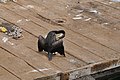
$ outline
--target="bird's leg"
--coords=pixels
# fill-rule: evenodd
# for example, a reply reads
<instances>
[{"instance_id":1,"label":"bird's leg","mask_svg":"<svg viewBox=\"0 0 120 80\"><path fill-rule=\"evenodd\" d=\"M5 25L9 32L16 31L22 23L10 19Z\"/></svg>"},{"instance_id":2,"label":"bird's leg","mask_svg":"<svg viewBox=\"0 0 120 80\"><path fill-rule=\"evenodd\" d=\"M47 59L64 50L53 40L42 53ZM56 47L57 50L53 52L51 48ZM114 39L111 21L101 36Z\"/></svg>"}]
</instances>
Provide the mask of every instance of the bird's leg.
<instances>
[{"instance_id":1,"label":"bird's leg","mask_svg":"<svg viewBox=\"0 0 120 80\"><path fill-rule=\"evenodd\" d=\"M52 59L52 55L54 55L50 52L48 52L48 60L51 61Z\"/></svg>"}]
</instances>

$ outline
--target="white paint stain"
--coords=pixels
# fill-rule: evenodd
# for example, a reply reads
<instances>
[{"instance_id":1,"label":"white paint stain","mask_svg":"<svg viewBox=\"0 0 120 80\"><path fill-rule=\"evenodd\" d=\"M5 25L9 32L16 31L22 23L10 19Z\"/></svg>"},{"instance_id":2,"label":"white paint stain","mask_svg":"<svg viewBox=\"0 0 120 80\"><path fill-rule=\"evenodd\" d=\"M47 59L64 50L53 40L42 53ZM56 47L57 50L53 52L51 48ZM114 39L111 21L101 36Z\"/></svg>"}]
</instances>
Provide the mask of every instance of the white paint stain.
<instances>
[{"instance_id":1,"label":"white paint stain","mask_svg":"<svg viewBox=\"0 0 120 80\"><path fill-rule=\"evenodd\" d=\"M93 18L88 18L83 21L88 21L92 19Z\"/></svg>"},{"instance_id":2,"label":"white paint stain","mask_svg":"<svg viewBox=\"0 0 120 80\"><path fill-rule=\"evenodd\" d=\"M0 2L5 3L9 0L0 0Z\"/></svg>"},{"instance_id":3,"label":"white paint stain","mask_svg":"<svg viewBox=\"0 0 120 80\"><path fill-rule=\"evenodd\" d=\"M98 14L100 15L101 13L94 9L90 9L89 12L93 13Z\"/></svg>"},{"instance_id":4,"label":"white paint stain","mask_svg":"<svg viewBox=\"0 0 120 80\"><path fill-rule=\"evenodd\" d=\"M74 20L79 20L84 18L80 16L81 17L77 17L71 18Z\"/></svg>"},{"instance_id":5,"label":"white paint stain","mask_svg":"<svg viewBox=\"0 0 120 80\"><path fill-rule=\"evenodd\" d=\"M22 22L22 19L21 19L16 22L18 23Z\"/></svg>"},{"instance_id":6,"label":"white paint stain","mask_svg":"<svg viewBox=\"0 0 120 80\"><path fill-rule=\"evenodd\" d=\"M108 25L110 23L104 23L102 24Z\"/></svg>"},{"instance_id":7,"label":"white paint stain","mask_svg":"<svg viewBox=\"0 0 120 80\"><path fill-rule=\"evenodd\" d=\"M109 2L109 4L112 4L114 2Z\"/></svg>"},{"instance_id":8,"label":"white paint stain","mask_svg":"<svg viewBox=\"0 0 120 80\"><path fill-rule=\"evenodd\" d=\"M25 19L25 21L30 21L30 19Z\"/></svg>"},{"instance_id":9,"label":"white paint stain","mask_svg":"<svg viewBox=\"0 0 120 80\"><path fill-rule=\"evenodd\" d=\"M103 27L106 25L110 24L106 22L107 23L104 23L100 24L104 26Z\"/></svg>"},{"instance_id":10,"label":"white paint stain","mask_svg":"<svg viewBox=\"0 0 120 80\"><path fill-rule=\"evenodd\" d=\"M45 68L43 69L39 69L39 71L45 71L51 69L49 68Z\"/></svg>"},{"instance_id":11,"label":"white paint stain","mask_svg":"<svg viewBox=\"0 0 120 80\"><path fill-rule=\"evenodd\" d=\"M68 5L65 7L68 8L70 6Z\"/></svg>"},{"instance_id":12,"label":"white paint stain","mask_svg":"<svg viewBox=\"0 0 120 80\"><path fill-rule=\"evenodd\" d=\"M27 10L27 8L20 6L19 8L23 10Z\"/></svg>"},{"instance_id":13,"label":"white paint stain","mask_svg":"<svg viewBox=\"0 0 120 80\"><path fill-rule=\"evenodd\" d=\"M89 9L91 10L88 12L94 13L98 13L98 11L93 9Z\"/></svg>"},{"instance_id":14,"label":"white paint stain","mask_svg":"<svg viewBox=\"0 0 120 80\"><path fill-rule=\"evenodd\" d=\"M74 15L77 17L82 16L82 14L76 14L78 15Z\"/></svg>"},{"instance_id":15,"label":"white paint stain","mask_svg":"<svg viewBox=\"0 0 120 80\"><path fill-rule=\"evenodd\" d=\"M78 29L81 30L83 29Z\"/></svg>"},{"instance_id":16,"label":"white paint stain","mask_svg":"<svg viewBox=\"0 0 120 80\"><path fill-rule=\"evenodd\" d=\"M9 41L8 42L9 44L13 46L15 44Z\"/></svg>"},{"instance_id":17,"label":"white paint stain","mask_svg":"<svg viewBox=\"0 0 120 80\"><path fill-rule=\"evenodd\" d=\"M34 8L34 6L32 5L28 5L24 7L28 8Z\"/></svg>"},{"instance_id":18,"label":"white paint stain","mask_svg":"<svg viewBox=\"0 0 120 80\"><path fill-rule=\"evenodd\" d=\"M68 15L71 15L69 12Z\"/></svg>"},{"instance_id":19,"label":"white paint stain","mask_svg":"<svg viewBox=\"0 0 120 80\"><path fill-rule=\"evenodd\" d=\"M9 41L8 42L9 38L5 37L4 36L2 40L5 44L6 42L13 46L15 44L13 43Z\"/></svg>"},{"instance_id":20,"label":"white paint stain","mask_svg":"<svg viewBox=\"0 0 120 80\"><path fill-rule=\"evenodd\" d=\"M115 30L117 30L117 28L112 28Z\"/></svg>"},{"instance_id":21,"label":"white paint stain","mask_svg":"<svg viewBox=\"0 0 120 80\"><path fill-rule=\"evenodd\" d=\"M74 59L70 59L71 64L72 63L76 63L76 62Z\"/></svg>"},{"instance_id":22,"label":"white paint stain","mask_svg":"<svg viewBox=\"0 0 120 80\"><path fill-rule=\"evenodd\" d=\"M9 40L8 39L7 37L3 37L2 41L5 43Z\"/></svg>"},{"instance_id":23,"label":"white paint stain","mask_svg":"<svg viewBox=\"0 0 120 80\"><path fill-rule=\"evenodd\" d=\"M46 71L52 68L44 68L42 69L34 70L27 72L29 73L33 73L41 71L41 72Z\"/></svg>"},{"instance_id":24,"label":"white paint stain","mask_svg":"<svg viewBox=\"0 0 120 80\"><path fill-rule=\"evenodd\" d=\"M77 10L77 12L81 13L85 10Z\"/></svg>"},{"instance_id":25,"label":"white paint stain","mask_svg":"<svg viewBox=\"0 0 120 80\"><path fill-rule=\"evenodd\" d=\"M17 2L17 0L13 0L13 2Z\"/></svg>"},{"instance_id":26,"label":"white paint stain","mask_svg":"<svg viewBox=\"0 0 120 80\"><path fill-rule=\"evenodd\" d=\"M9 2L10 1L17 2L17 0L0 0L0 2L5 3Z\"/></svg>"},{"instance_id":27,"label":"white paint stain","mask_svg":"<svg viewBox=\"0 0 120 80\"><path fill-rule=\"evenodd\" d=\"M32 72L38 72L38 70L31 70L33 71L29 71Z\"/></svg>"},{"instance_id":28,"label":"white paint stain","mask_svg":"<svg viewBox=\"0 0 120 80\"><path fill-rule=\"evenodd\" d=\"M29 19L21 19L16 21L18 22L17 23L27 22L31 20Z\"/></svg>"}]
</instances>

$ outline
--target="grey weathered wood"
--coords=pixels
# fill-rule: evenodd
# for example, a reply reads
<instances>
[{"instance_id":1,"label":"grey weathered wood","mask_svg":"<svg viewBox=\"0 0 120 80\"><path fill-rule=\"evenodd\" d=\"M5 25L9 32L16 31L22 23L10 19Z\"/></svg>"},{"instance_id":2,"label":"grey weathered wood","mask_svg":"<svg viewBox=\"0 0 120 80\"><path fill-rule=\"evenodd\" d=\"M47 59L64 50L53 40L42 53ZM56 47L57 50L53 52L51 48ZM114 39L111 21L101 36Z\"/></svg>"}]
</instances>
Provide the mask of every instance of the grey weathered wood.
<instances>
[{"instance_id":1,"label":"grey weathered wood","mask_svg":"<svg viewBox=\"0 0 120 80\"><path fill-rule=\"evenodd\" d=\"M12 80L21 80L19 79L4 69L5 68L0 67L0 79L3 80L9 80L7 79Z\"/></svg>"},{"instance_id":2,"label":"grey weathered wood","mask_svg":"<svg viewBox=\"0 0 120 80\"><path fill-rule=\"evenodd\" d=\"M53 0L45 2L46 0L33 0L28 1L24 0L18 0L16 3L10 2L6 4L0 4L1 9L0 10L0 17L5 20L1 20L2 22L7 21L12 23L22 28L24 37L23 39L17 41L12 39L4 43L2 39L7 36L0 33L0 46L6 50L8 51L9 55L5 54L7 59L0 58L4 60L5 60L5 64L1 59L1 64L8 70L19 76L22 79L34 79L38 80L45 79L54 79L52 80L59 79L57 80L62 79L64 80L69 79L74 79L82 77L81 79L82 79L87 75L117 67L120 63L119 58L120 56L119 51L120 53L119 47L120 49L119 43L120 45L119 38L119 28L120 30L119 24L119 10L114 7L114 5L111 6L107 4L107 5L100 2L96 0L97 1L85 0L87 1L82 0L79 3L78 0L71 1L67 0L56 0L58 1ZM68 57L63 57L58 55L54 56L52 61L49 62L46 55L44 55L44 52L38 53L37 50L37 36L40 34L44 36L48 33L48 31L52 30L54 29L64 29L66 32L66 36L64 40L65 49L66 55ZM70 13L70 9L76 6L77 4L77 6L81 5L85 11L83 14L84 15L91 19L87 21L81 20L75 20L71 19L77 14L75 13ZM49 70L41 71L41 70L36 74L27 74L23 76L22 74L24 71L23 67L24 68L26 69L26 67L32 67L29 69L34 69L38 70L41 69L45 69L47 68ZM89 13L89 9L93 7L102 13L102 15L101 16L93 14L94 13ZM63 23L59 24L55 22L55 19L59 19L57 18L65 19L65 23ZM15 64L7 65L11 62L17 63L18 68L14 68ZM110 25L106 25L106 23L113 23ZM8 58L10 54L10 61L8 61ZM20 63L25 65L20 66L19 67ZM114 15L114 12L118 14L118 15ZM2 53L0 57L4 56ZM104 22L105 20L105 26L104 24L103 26ZM99 20L103 20L102 22ZM0 50L1 51L4 49Z\"/></svg>"},{"instance_id":3,"label":"grey weathered wood","mask_svg":"<svg viewBox=\"0 0 120 80\"><path fill-rule=\"evenodd\" d=\"M37 72L33 72L35 69L30 66L23 60L19 58L4 50L0 48L0 65L10 72L11 73L13 73L11 74L21 80L32 80L38 78L36 77L40 77L45 76L41 73ZM6 76L7 78L5 79L9 79L6 74ZM2 74L1 70L0 73ZM1 80L3 79L1 78L0 78Z\"/></svg>"},{"instance_id":4,"label":"grey weathered wood","mask_svg":"<svg viewBox=\"0 0 120 80\"><path fill-rule=\"evenodd\" d=\"M78 39L76 39L77 41L74 40L72 38L73 42L75 41L76 44L81 44L82 42L80 43L81 40ZM95 50L92 50L90 49L91 47L87 48L88 46L86 47L85 45L85 48L89 49L91 52L94 52L95 50L97 50L96 47L98 47L96 46L96 47L94 47ZM112 53L112 56L111 57L113 57L114 54L113 54L113 52L110 51L110 52L107 52L105 53L106 54L106 53ZM27 5L27 3L31 3L31 4L34 4L32 2L25 2L25 5ZM89 44L91 43L92 46L94 44L88 41L89 39L85 41L88 42ZM100 52L97 52L97 53L100 53L101 51L103 51L103 50L98 50L98 51L100 51ZM35 20L35 17L34 20L35 22L37 22L37 20ZM28 17L33 19L33 17ZM70 31L68 33L72 34ZM104 50L104 51L109 51L109 50ZM33 10L33 9L30 9L30 10ZM20 9L18 13L20 12ZM41 13L37 11L38 13ZM86 23L83 24L86 25ZM45 26L48 26L44 24ZM72 26L69 26L69 27L72 27ZM73 36L73 37L76 37L76 36ZM95 44L98 44L98 43L95 43ZM41 7L38 6L39 8ZM68 26L67 25L65 27ZM98 25L99 27L100 25ZM78 43L78 41L80 42ZM106 47L105 49L107 49ZM65 30L67 31L66 29ZM102 46L99 46L102 47ZM102 48L99 48L102 49ZM54 16L54 17L56 17ZM70 20L70 21L72 21ZM75 33L73 35L74 35ZM91 33L91 34L93 34ZM115 53L117 53L115 52ZM22 2L21 2L22 3ZM40 3L40 2L39 2ZM23 3L24 4L24 3ZM51 10L51 9L50 9ZM30 13L30 12L29 12ZM31 13L32 14L32 13ZM59 17L59 16L58 16ZM114 18L113 18L114 19ZM42 24L42 23L41 23ZM74 24L74 23L73 23ZM94 24L94 23L93 23ZM71 24L72 25L72 24ZM92 26L92 25L91 25ZM97 25L96 25L97 26ZM103 28L104 29L104 28ZM77 29L78 30L78 29ZM78 31L79 32L79 31ZM86 32L87 33L87 32ZM67 36L68 36L68 35ZM78 36L78 35L77 35ZM71 37L71 36L70 37ZM83 38L83 37L82 37ZM71 39L70 39L71 40ZM83 46L83 45L82 45ZM104 48L103 48L104 49ZM96 52L95 52L96 53ZM110 54L111 55L111 54ZM101 55L100 55L101 56ZM107 57L107 56L106 57Z\"/></svg>"},{"instance_id":5,"label":"grey weathered wood","mask_svg":"<svg viewBox=\"0 0 120 80\"><path fill-rule=\"evenodd\" d=\"M36 25L33 23L32 22L25 22L24 25L18 25L26 30L27 30L33 33L32 34L34 34L36 36L39 35L42 31L41 28L43 29L42 27L40 27L38 25ZM91 52L87 51L88 53L85 52L83 51L82 52L86 54L83 54L85 57L86 55L91 55L91 57L89 56L90 59L88 59L88 60L86 59L86 61L85 62L92 63L100 60L103 60L94 54L93 54ZM9 13L8 15L10 15L10 13L11 13L12 16L13 14L16 15L15 18L6 17L3 14L0 15L4 16L4 18L8 20L8 19L12 21L12 23L18 24L17 23L15 23L16 21L19 20L18 18L24 18L12 12L10 12L9 10L3 9L9 12ZM67 31L66 33L67 33L66 35L67 38L68 34L70 35L69 32L68 32L69 30L65 29L65 31ZM78 49L83 49L81 47L78 46L75 46L78 47L77 49L80 51L81 51L81 50ZM72 55L78 56L76 54L71 53ZM50 30L49 28L50 28L50 26L47 26L48 28L46 28ZM32 29L35 29L35 30L32 30ZM69 49L66 49L68 51ZM29 26L28 28L27 26ZM52 29L54 29L53 27ZM71 47L70 45L69 47ZM81 56L79 56L80 58ZM96 58L95 60L94 58ZM60 29L60 28L57 28ZM72 31L70 33L72 32L73 33ZM44 34L45 34L45 31ZM67 43L64 43L67 44ZM90 54L87 54L90 53ZM37 27L35 28L35 27ZM74 44L72 43L74 45ZM84 59L84 57L83 58ZM4 7L3 7L4 8ZM7 14L7 13L6 13ZM13 16L14 17L14 16ZM28 24L29 24L29 25ZM31 25L30 24L31 24ZM31 28L30 28L31 27ZM41 30L41 31L40 30ZM84 50L84 49L83 50ZM75 52L76 53L76 52ZM78 54L78 53L77 53Z\"/></svg>"}]
</instances>

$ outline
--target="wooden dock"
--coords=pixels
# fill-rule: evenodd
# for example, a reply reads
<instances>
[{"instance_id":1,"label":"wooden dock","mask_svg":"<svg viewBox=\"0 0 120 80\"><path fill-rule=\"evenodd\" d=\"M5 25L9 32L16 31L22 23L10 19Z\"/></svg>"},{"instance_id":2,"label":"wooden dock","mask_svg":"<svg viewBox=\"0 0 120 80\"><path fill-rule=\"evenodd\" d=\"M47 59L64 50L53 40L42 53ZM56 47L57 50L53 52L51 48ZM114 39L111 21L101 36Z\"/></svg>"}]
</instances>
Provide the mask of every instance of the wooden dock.
<instances>
[{"instance_id":1,"label":"wooden dock","mask_svg":"<svg viewBox=\"0 0 120 80\"><path fill-rule=\"evenodd\" d=\"M17 40L7 37L4 33L0 32L0 80L72 80L76 79L87 80L94 80L92 76L89 75L104 71L112 69L120 66L120 2L113 2L109 0L17 0L17 2L0 3L0 22L7 22L12 23L22 28L24 37L23 39ZM53 57L52 61L49 61L45 52L38 53L37 49L37 36L41 35L45 36L49 31L54 30L58 30L63 28L66 32L66 36L64 40L65 51L66 57L61 56L57 54ZM86 76L89 76L89 79L81 79ZM4 41L4 37L8 39L7 41Z\"/></svg>"}]
</instances>

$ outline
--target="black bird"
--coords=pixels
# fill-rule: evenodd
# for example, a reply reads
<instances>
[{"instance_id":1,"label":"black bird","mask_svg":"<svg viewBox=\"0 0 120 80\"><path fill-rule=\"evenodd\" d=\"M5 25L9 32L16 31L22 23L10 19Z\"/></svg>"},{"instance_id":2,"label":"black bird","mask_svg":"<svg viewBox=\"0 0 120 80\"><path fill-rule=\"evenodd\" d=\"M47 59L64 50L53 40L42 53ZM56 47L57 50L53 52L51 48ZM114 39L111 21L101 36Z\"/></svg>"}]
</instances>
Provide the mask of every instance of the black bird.
<instances>
[{"instance_id":1,"label":"black bird","mask_svg":"<svg viewBox=\"0 0 120 80\"><path fill-rule=\"evenodd\" d=\"M48 59L51 60L52 60L52 57L53 53L57 52L61 55L65 56L63 42L63 40L62 40L65 36L65 31L63 30L58 30L60 31L53 30L55 31L50 31L47 35L47 37L45 38L40 35L38 38L38 51L40 52L44 50L44 51L48 52Z\"/></svg>"}]
</instances>

